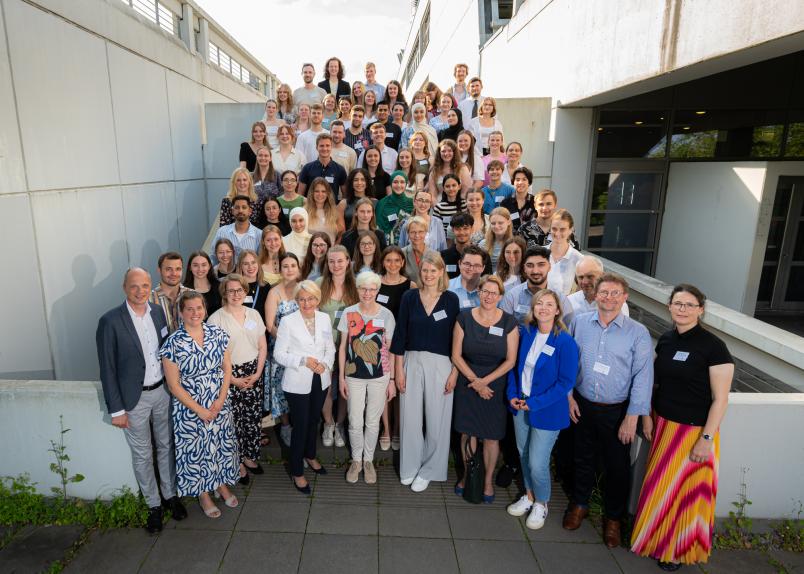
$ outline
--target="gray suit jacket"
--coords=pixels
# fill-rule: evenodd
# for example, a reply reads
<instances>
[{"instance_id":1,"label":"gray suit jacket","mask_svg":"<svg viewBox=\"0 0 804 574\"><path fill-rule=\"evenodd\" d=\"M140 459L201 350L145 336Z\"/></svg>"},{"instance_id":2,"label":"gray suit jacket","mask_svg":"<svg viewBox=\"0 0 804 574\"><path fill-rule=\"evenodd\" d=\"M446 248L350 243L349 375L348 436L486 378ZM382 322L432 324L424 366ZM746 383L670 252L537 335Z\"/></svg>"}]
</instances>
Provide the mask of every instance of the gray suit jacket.
<instances>
[{"instance_id":1,"label":"gray suit jacket","mask_svg":"<svg viewBox=\"0 0 804 574\"><path fill-rule=\"evenodd\" d=\"M105 399L109 413L133 410L141 396L146 366L143 350L125 302L120 306L112 309L100 318L96 333L96 342L100 371L100 377ZM157 331L160 348L166 338L163 334L163 328L167 328L165 316L161 308L149 302L150 313Z\"/></svg>"}]
</instances>

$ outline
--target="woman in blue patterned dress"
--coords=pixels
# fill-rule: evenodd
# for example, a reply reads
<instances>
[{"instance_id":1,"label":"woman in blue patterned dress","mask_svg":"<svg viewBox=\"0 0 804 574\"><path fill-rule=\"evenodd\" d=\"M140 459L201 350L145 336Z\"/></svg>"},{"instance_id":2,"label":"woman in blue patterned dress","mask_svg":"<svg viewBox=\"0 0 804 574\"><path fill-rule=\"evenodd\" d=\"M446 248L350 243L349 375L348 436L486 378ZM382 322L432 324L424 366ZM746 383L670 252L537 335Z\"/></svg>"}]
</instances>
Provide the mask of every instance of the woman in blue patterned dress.
<instances>
[{"instance_id":1,"label":"woman in blue patterned dress","mask_svg":"<svg viewBox=\"0 0 804 574\"><path fill-rule=\"evenodd\" d=\"M264 374L265 389L264 410L270 413L274 419L281 419L280 436L285 445L290 446L291 434L292 429L289 423L289 408L281 386L284 367L276 362L273 357L277 331L282 318L298 310L298 305L292 294L300 277L300 267L298 258L295 254L287 252L279 258L281 281L270 290L265 305L265 316L270 336L269 341L268 360Z\"/></svg>"},{"instance_id":2,"label":"woman in blue patterned dress","mask_svg":"<svg viewBox=\"0 0 804 574\"><path fill-rule=\"evenodd\" d=\"M222 514L210 497L210 492L217 491L229 507L236 507L239 501L226 485L235 483L239 474L239 459L231 411L227 397L231 379L231 362L228 350L229 336L220 328L203 322L206 315L205 302L202 294L189 290L180 297L179 307L183 323L163 344L160 353L168 386L173 397L172 412L176 461L176 477L179 496L198 496L202 510L209 518L217 518Z\"/></svg>"}]
</instances>

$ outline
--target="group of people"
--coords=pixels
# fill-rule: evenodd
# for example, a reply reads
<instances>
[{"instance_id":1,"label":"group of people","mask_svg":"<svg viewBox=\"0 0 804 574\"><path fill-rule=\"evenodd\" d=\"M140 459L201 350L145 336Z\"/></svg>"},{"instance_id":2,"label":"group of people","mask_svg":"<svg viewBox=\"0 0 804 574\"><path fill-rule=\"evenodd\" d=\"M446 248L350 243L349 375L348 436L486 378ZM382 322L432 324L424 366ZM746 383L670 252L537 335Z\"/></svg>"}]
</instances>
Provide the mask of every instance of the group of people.
<instances>
[{"instance_id":1,"label":"group of people","mask_svg":"<svg viewBox=\"0 0 804 574\"><path fill-rule=\"evenodd\" d=\"M374 64L366 64L366 82L346 83L340 59L330 58L320 84L310 63L302 67L303 86L292 92L284 83L241 149L220 214L211 254L166 252L158 260L160 284L154 289L147 271L132 267L123 279L126 302L101 317L96 335L102 385L113 425L123 428L131 449L135 475L150 509L147 529L161 530L163 505L179 520L187 515L179 496L196 496L207 517L221 516L215 497L231 508L240 504L229 486L262 472L259 448L271 439L262 428L267 415L279 428L278 438L289 447L289 473L296 491L311 494L305 470L327 474L316 454L319 434L324 445L351 448L345 481L376 483L375 448L399 450L401 482L417 493L446 478L451 449L459 472L454 494L464 496L466 467L478 457L483 459L482 501L493 502L496 486L507 487L520 472L525 493L506 508L534 530L545 525L551 493L551 455L571 490L563 528L577 530L587 514L599 467L604 469L604 542L611 547L621 544L620 523L626 517L630 478L630 448L639 427L652 446L632 536L632 550L656 558L665 571L707 559L711 546L717 476L718 431L726 406L734 364L724 344L700 325L706 298L694 285L677 285L668 304L674 328L660 338L654 351L647 329L629 316L627 280L604 270L600 259L580 253L571 213L558 207L558 195L549 189L533 192L533 173L521 163L522 145L512 141L506 146L494 99L481 96L483 82L458 63L453 86L443 92L430 81L407 103L399 83L376 84Z\"/></svg>"}]
</instances>

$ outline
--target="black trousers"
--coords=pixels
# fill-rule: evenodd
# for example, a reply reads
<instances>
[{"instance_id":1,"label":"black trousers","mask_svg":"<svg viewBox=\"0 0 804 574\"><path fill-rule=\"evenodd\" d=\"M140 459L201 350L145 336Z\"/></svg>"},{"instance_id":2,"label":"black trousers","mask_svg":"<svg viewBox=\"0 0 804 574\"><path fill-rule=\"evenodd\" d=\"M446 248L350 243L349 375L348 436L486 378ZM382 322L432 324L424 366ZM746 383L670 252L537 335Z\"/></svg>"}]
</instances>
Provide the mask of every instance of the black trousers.
<instances>
[{"instance_id":1,"label":"black trousers","mask_svg":"<svg viewBox=\"0 0 804 574\"><path fill-rule=\"evenodd\" d=\"M311 393L307 394L284 393L288 404L293 425L291 435L290 460L290 471L292 476L299 477L304 475L303 458L314 459L316 455L318 426L321 418L321 411L324 403L326 391L321 389L321 379L318 374L314 374L312 381Z\"/></svg>"},{"instance_id":2,"label":"black trousers","mask_svg":"<svg viewBox=\"0 0 804 574\"><path fill-rule=\"evenodd\" d=\"M596 480L596 458L600 456L605 473L604 504L604 516L609 519L620 520L625 514L630 485L630 445L623 445L617 437L619 428L627 412L627 403L603 405L589 401L576 392L574 396L579 406L581 416L574 432L574 459L575 465L573 495L574 503L581 505L588 505Z\"/></svg>"}]
</instances>

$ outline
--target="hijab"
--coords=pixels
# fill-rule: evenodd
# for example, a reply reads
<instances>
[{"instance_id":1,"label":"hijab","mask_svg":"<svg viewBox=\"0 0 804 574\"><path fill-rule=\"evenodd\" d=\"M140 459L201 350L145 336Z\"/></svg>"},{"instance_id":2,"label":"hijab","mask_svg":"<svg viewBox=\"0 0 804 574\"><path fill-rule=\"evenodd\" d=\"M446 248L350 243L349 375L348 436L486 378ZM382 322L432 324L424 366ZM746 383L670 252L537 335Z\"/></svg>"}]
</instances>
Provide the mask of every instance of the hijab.
<instances>
[{"instance_id":1,"label":"hijab","mask_svg":"<svg viewBox=\"0 0 804 574\"><path fill-rule=\"evenodd\" d=\"M283 238L283 244L286 251L293 253L298 257L300 261L306 256L308 245L312 235L307 231L308 225L308 213L304 207L296 207L291 210L289 214L289 220L292 220L294 216L299 215L303 216L305 223L305 227L303 232L296 232L291 228L291 232Z\"/></svg>"},{"instance_id":2,"label":"hijab","mask_svg":"<svg viewBox=\"0 0 804 574\"><path fill-rule=\"evenodd\" d=\"M413 203L411 198L404 192L397 194L392 188L392 192L388 195L382 198L376 205L375 212L378 228L387 234L391 233L395 226L405 218L413 213ZM402 170L395 170L391 176L391 181L398 176L402 176L407 184L408 179L407 176Z\"/></svg>"},{"instance_id":3,"label":"hijab","mask_svg":"<svg viewBox=\"0 0 804 574\"><path fill-rule=\"evenodd\" d=\"M413 133L418 132L422 132L425 136L427 140L431 160L437 152L438 141L438 137L435 129L426 122L416 122L413 118L412 112L419 107L425 112L425 119L426 117L426 110L424 104L418 102L411 107L411 121L410 125L413 129Z\"/></svg>"},{"instance_id":4,"label":"hijab","mask_svg":"<svg viewBox=\"0 0 804 574\"><path fill-rule=\"evenodd\" d=\"M458 108L454 108L449 111L453 111L456 113L458 120L457 124L453 126L449 126L443 130L439 132L438 137L439 141L443 141L445 139L450 139L457 142L457 138L460 132L464 130L462 119L462 112Z\"/></svg>"}]
</instances>

